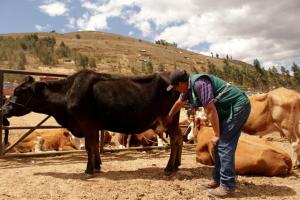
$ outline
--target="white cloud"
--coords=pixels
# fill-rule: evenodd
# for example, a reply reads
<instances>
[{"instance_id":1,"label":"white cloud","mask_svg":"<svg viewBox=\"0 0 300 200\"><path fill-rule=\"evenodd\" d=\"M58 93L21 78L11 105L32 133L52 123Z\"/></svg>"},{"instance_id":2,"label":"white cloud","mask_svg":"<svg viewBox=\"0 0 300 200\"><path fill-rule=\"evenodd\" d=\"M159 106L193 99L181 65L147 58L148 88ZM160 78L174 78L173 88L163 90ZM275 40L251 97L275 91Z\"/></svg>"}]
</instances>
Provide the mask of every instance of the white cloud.
<instances>
[{"instance_id":1,"label":"white cloud","mask_svg":"<svg viewBox=\"0 0 300 200\"><path fill-rule=\"evenodd\" d=\"M239 59L251 63L256 57L263 63L275 63L283 62L287 63L299 56L300 48L300 0L294 0L275 2L272 0L254 0L250 1L236 0L221 1L211 0L166 0L162 1L148 0L81 0L82 7L86 10L85 14L75 20L69 21L69 25L77 28L81 30L101 30L110 28L108 22L110 18L116 17L122 20L126 24L139 30L144 37L153 38L153 40L161 39L165 39L171 42L176 42L181 48L194 49L202 43L209 44L207 51L203 53L210 55L210 51L224 56L227 54L231 55L234 59Z\"/></svg>"},{"instance_id":2,"label":"white cloud","mask_svg":"<svg viewBox=\"0 0 300 200\"><path fill-rule=\"evenodd\" d=\"M49 31L51 29L51 25L47 24L44 26L36 24L35 26L36 30L40 32L45 31Z\"/></svg>"},{"instance_id":3,"label":"white cloud","mask_svg":"<svg viewBox=\"0 0 300 200\"><path fill-rule=\"evenodd\" d=\"M41 11L47 14L52 17L57 16L65 15L68 11L68 9L65 3L57 1L50 1L52 2L47 2L39 7Z\"/></svg>"},{"instance_id":4,"label":"white cloud","mask_svg":"<svg viewBox=\"0 0 300 200\"><path fill-rule=\"evenodd\" d=\"M66 20L68 20L68 24L67 22L66 27L73 29L76 28L76 19L74 17L70 17Z\"/></svg>"},{"instance_id":5,"label":"white cloud","mask_svg":"<svg viewBox=\"0 0 300 200\"><path fill-rule=\"evenodd\" d=\"M78 27L82 30L91 30L93 31L102 29L106 29L108 28L107 23L106 17L100 14L99 15L95 15L91 16L85 15L77 21L77 23Z\"/></svg>"},{"instance_id":6,"label":"white cloud","mask_svg":"<svg viewBox=\"0 0 300 200\"><path fill-rule=\"evenodd\" d=\"M135 35L134 34L134 32L133 31L129 31L128 35L131 36Z\"/></svg>"},{"instance_id":7,"label":"white cloud","mask_svg":"<svg viewBox=\"0 0 300 200\"><path fill-rule=\"evenodd\" d=\"M213 8L214 1L211 2L198 0L198 5L203 4L202 8L199 7L198 14L191 14L188 19L184 23L167 27L155 36L156 40L158 38L176 42L180 47L191 48L202 43L207 43L211 44L206 53L213 52L224 56L228 54L233 56L233 58L240 59L247 62L252 63L254 58L258 58L263 63L272 61L276 63L283 59L286 64L299 55L300 49L300 21L298 20L300 16L300 2L295 0L287 2L274 4L271 0L246 2L244 1L226 1L226 4L218 1L214 10Z\"/></svg>"},{"instance_id":8,"label":"white cloud","mask_svg":"<svg viewBox=\"0 0 300 200\"><path fill-rule=\"evenodd\" d=\"M38 31L42 31L43 27L39 25L35 25L35 27Z\"/></svg>"},{"instance_id":9,"label":"white cloud","mask_svg":"<svg viewBox=\"0 0 300 200\"><path fill-rule=\"evenodd\" d=\"M108 19L112 17L121 17L122 13L122 10L124 6L129 6L134 1L130 0L117 0L111 1L99 0L95 2L93 2L86 0L82 0L81 3L82 6L87 12L77 19L76 26L81 30L96 30L109 29L108 25L107 24Z\"/></svg>"}]
</instances>

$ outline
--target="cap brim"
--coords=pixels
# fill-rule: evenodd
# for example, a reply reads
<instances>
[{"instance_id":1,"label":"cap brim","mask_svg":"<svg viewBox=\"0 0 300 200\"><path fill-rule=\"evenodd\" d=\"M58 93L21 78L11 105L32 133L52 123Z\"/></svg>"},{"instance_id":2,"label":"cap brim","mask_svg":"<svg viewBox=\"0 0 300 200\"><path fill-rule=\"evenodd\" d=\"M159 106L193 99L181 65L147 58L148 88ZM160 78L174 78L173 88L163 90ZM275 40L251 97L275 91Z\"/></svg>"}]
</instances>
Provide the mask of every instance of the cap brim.
<instances>
[{"instance_id":1,"label":"cap brim","mask_svg":"<svg viewBox=\"0 0 300 200\"><path fill-rule=\"evenodd\" d=\"M175 87L173 85L169 85L166 89L166 91L169 91L173 89Z\"/></svg>"}]
</instances>

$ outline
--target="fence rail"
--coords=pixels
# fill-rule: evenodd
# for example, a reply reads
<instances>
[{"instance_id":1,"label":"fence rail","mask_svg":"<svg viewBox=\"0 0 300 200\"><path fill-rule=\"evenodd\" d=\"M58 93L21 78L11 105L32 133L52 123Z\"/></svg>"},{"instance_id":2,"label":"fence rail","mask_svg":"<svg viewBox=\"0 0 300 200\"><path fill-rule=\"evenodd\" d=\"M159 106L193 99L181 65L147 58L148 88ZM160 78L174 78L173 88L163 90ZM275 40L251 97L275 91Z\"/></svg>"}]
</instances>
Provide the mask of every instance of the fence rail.
<instances>
[{"instance_id":1,"label":"fence rail","mask_svg":"<svg viewBox=\"0 0 300 200\"><path fill-rule=\"evenodd\" d=\"M11 149L24 139L27 136L36 129L45 129L60 128L60 126L40 126L41 124L37 126L34 127L30 126L7 127L3 127L3 121L2 110L0 113L0 156L2 156ZM52 73L48 73L32 71L13 70L9 69L0 69L0 105L3 105L3 101L2 97L3 95L3 90L4 74L12 74L31 75L48 76L51 77L65 77L69 76L65 74ZM3 128L6 129L31 129L25 133L21 138L17 140L18 141L6 149L5 148L4 143L3 145L2 132ZM51 117L49 115L45 121L49 118Z\"/></svg>"}]
</instances>

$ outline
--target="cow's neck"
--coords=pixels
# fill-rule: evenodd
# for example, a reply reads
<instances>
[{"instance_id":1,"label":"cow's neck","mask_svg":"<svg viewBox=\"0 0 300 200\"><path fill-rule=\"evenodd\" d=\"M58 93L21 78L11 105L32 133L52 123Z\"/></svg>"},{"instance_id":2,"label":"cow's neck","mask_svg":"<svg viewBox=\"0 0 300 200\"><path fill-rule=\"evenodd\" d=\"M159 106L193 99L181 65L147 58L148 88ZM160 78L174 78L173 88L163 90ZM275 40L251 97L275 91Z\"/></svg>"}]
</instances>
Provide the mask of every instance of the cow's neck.
<instances>
[{"instance_id":1,"label":"cow's neck","mask_svg":"<svg viewBox=\"0 0 300 200\"><path fill-rule=\"evenodd\" d=\"M68 120L66 119L67 113L65 98L68 88L68 84L66 84L65 80L62 80L58 81L51 81L51 82L47 84L47 86L40 95L35 95L42 100L36 99L36 103L34 107L33 105L32 111L49 115L54 117L58 123L65 127L66 127L67 123Z\"/></svg>"}]
</instances>

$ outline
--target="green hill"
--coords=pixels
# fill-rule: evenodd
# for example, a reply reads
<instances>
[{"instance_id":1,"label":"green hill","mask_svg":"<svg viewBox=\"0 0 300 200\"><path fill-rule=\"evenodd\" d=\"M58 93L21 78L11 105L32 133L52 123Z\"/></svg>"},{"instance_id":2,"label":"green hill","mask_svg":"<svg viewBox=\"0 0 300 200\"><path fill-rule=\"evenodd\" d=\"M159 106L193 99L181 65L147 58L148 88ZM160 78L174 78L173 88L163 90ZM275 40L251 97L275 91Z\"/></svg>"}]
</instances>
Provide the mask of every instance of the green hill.
<instances>
[{"instance_id":1,"label":"green hill","mask_svg":"<svg viewBox=\"0 0 300 200\"><path fill-rule=\"evenodd\" d=\"M235 84L245 87L256 88L262 90L283 85L285 78L276 73L266 71L263 73L252 66L241 61L207 56L178 48L173 45L168 45L156 44L141 40L115 34L103 32L77 32L61 34L57 33L32 33L0 34L0 67L15 69L64 73L70 74L83 68L90 68L97 71L114 73L131 74L146 74L158 71L172 70L178 68L184 69L191 73L204 72L215 74L222 78ZM274 81L274 77L279 80ZM261 80L262 84L258 84Z\"/></svg>"}]
</instances>

